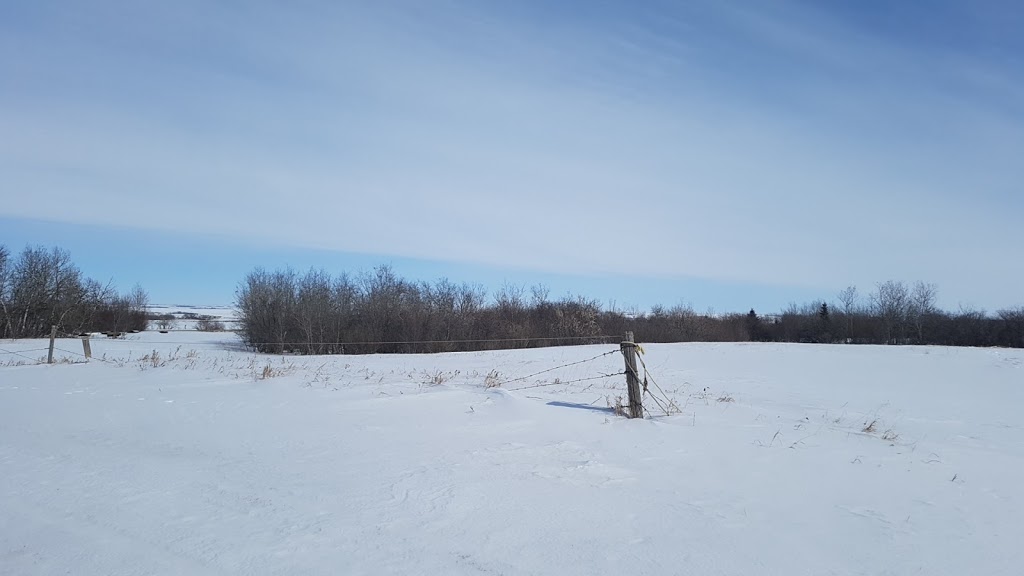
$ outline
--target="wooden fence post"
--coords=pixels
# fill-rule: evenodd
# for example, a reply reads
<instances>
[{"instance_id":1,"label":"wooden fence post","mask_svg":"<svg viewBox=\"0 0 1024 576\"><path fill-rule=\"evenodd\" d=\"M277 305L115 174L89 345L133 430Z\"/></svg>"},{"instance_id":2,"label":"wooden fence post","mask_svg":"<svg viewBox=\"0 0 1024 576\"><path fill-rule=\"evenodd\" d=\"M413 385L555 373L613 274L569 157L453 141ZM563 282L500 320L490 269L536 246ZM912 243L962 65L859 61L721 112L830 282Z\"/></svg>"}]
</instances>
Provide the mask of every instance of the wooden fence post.
<instances>
[{"instance_id":1,"label":"wooden fence post","mask_svg":"<svg viewBox=\"0 0 1024 576\"><path fill-rule=\"evenodd\" d=\"M636 352L633 332L630 331L625 333L625 340L621 343L620 347L624 357L628 396L628 416L631 418L643 418L643 411L640 386L637 368Z\"/></svg>"},{"instance_id":2,"label":"wooden fence post","mask_svg":"<svg viewBox=\"0 0 1024 576\"><path fill-rule=\"evenodd\" d=\"M49 344L47 364L53 364L55 341L57 328L56 324L51 327L51 331Z\"/></svg>"},{"instance_id":3,"label":"wooden fence post","mask_svg":"<svg viewBox=\"0 0 1024 576\"><path fill-rule=\"evenodd\" d=\"M86 359L91 359L92 355L91 350L90 337L87 335L82 337L83 348L83 352Z\"/></svg>"}]
</instances>

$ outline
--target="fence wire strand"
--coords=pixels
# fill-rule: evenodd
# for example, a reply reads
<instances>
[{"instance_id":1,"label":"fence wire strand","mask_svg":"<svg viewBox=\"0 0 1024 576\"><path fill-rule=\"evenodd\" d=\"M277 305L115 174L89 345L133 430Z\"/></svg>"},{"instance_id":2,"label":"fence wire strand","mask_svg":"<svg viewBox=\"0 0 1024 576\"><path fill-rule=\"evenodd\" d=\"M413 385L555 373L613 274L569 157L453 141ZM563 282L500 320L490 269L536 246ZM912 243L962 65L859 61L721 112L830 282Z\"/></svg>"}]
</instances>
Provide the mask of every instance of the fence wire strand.
<instances>
[{"instance_id":1,"label":"fence wire strand","mask_svg":"<svg viewBox=\"0 0 1024 576\"><path fill-rule=\"evenodd\" d=\"M522 390L544 387L562 385L567 385L587 381L602 379L624 375L626 372L617 372L615 373L603 374L596 376L587 377L564 381L557 380L553 382L542 383L521 387L508 389L511 391Z\"/></svg>"},{"instance_id":2,"label":"fence wire strand","mask_svg":"<svg viewBox=\"0 0 1024 576\"><path fill-rule=\"evenodd\" d=\"M40 363L40 359L31 357L21 353L8 350L4 349L0 349L0 353L10 354L11 355L16 356L27 359L35 363ZM26 351L20 351L23 352L31 352L34 350L28 350ZM48 349L41 349L43 350L49 350Z\"/></svg>"},{"instance_id":3,"label":"fence wire strand","mask_svg":"<svg viewBox=\"0 0 1024 576\"><path fill-rule=\"evenodd\" d=\"M594 361L598 359L618 352L617 350L611 350L613 351L606 352L584 360L577 361L547 369L525 376L508 381L504 384L510 384L527 380L539 375L561 369L586 363Z\"/></svg>"},{"instance_id":4,"label":"fence wire strand","mask_svg":"<svg viewBox=\"0 0 1024 576\"><path fill-rule=\"evenodd\" d=\"M643 392L645 393L653 399L667 416L671 414L671 413L659 400L656 395L648 390L647 384L648 378L662 396L668 406L672 406L672 402L662 388L657 383L648 369L643 359L643 355L638 353L637 357L639 360L644 371Z\"/></svg>"}]
</instances>

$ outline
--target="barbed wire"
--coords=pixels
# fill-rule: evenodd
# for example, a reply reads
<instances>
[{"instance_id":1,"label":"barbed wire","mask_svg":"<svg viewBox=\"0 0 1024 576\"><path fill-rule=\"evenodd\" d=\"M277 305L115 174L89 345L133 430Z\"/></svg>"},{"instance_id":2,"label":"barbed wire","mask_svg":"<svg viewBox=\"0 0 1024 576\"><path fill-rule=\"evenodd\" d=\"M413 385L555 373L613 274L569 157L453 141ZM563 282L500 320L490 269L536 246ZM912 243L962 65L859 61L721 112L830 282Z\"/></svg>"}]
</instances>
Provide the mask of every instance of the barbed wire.
<instances>
[{"instance_id":1,"label":"barbed wire","mask_svg":"<svg viewBox=\"0 0 1024 576\"><path fill-rule=\"evenodd\" d=\"M520 342L528 344L532 342L573 341L604 341L621 337L598 336L533 337L488 339L421 340L395 341L364 341L342 342L248 342L241 338L239 343L249 346L272 346L295 347L331 346L364 346L397 345L459 344L480 343L497 343ZM152 344L176 344L185 345L202 343L195 341L182 341L152 340ZM187 330L181 330L180 332L207 334L226 334L230 331L220 332L210 332ZM136 342L139 340L130 340L123 337L109 338L107 340L127 342ZM83 337L69 335L65 338L74 338L79 339ZM128 336L140 333L124 333L123 336Z\"/></svg>"},{"instance_id":2,"label":"barbed wire","mask_svg":"<svg viewBox=\"0 0 1024 576\"><path fill-rule=\"evenodd\" d=\"M653 399L665 414L667 416L671 414L668 408L661 403L656 395L649 391L647 385L648 377L655 388L659 391L666 403L670 406L674 404L669 397L657 383L648 369L644 360L642 354L637 354L637 358L638 358L644 371L643 392Z\"/></svg>"},{"instance_id":3,"label":"barbed wire","mask_svg":"<svg viewBox=\"0 0 1024 576\"><path fill-rule=\"evenodd\" d=\"M255 343L265 345L331 345L338 346L373 345L466 343L501 342L532 340L552 341L550 340L608 339L617 337L607 336L593 336L589 337L550 337L531 339L516 338L512 339L486 339L472 340L365 342L329 343ZM642 354L636 355L644 372L643 382L643 394L651 398L666 415L672 414L670 408L675 405L656 381L647 366ZM552 386L566 385L627 375L627 370L567 380L556 379L551 382L544 382L507 389L511 392ZM506 385L527 380L554 371L593 362L621 351L621 349L612 350L584 359L549 368L504 382ZM42 363L41 359L27 356L26 353L48 351L50 348L43 348L15 351L0 348L0 353L8 354L26 359L36 363ZM54 346L54 350L76 357L88 358L85 354ZM158 341L145 344L196 344L199 342L162 342ZM93 357L93 359L110 364L118 364L102 357ZM661 399L648 388L649 381L661 395ZM642 407L649 417L653 417L647 406ZM83 338L80 336L65 336L69 338ZM639 373L633 374L640 380Z\"/></svg>"},{"instance_id":4,"label":"barbed wire","mask_svg":"<svg viewBox=\"0 0 1024 576\"><path fill-rule=\"evenodd\" d=\"M74 357L80 357L86 359L83 361L72 361L69 363L76 364L83 364L88 363L89 359L88 357L81 353L75 352L60 348L55 347L54 350L68 354Z\"/></svg>"},{"instance_id":5,"label":"barbed wire","mask_svg":"<svg viewBox=\"0 0 1024 576\"><path fill-rule=\"evenodd\" d=\"M11 355L16 356L27 359L35 363L40 363L40 359L31 357L19 352L31 352L34 350L29 350L17 352L12 351L4 349L0 349L0 353L10 354ZM48 350L48 348L40 350Z\"/></svg>"},{"instance_id":6,"label":"barbed wire","mask_svg":"<svg viewBox=\"0 0 1024 576\"><path fill-rule=\"evenodd\" d=\"M577 361L547 369L525 376L505 382L507 384L524 381L539 375L557 370L590 362L617 352L619 350L611 350L613 351L606 352L584 360Z\"/></svg>"},{"instance_id":7,"label":"barbed wire","mask_svg":"<svg viewBox=\"0 0 1024 576\"><path fill-rule=\"evenodd\" d=\"M493 343L510 342L559 341L606 340L618 337L608 336L568 336L564 337L537 337L482 339L423 340L395 341L367 341L345 342L246 342L243 338L243 343L252 346L264 345L269 346L359 346L382 345L431 344Z\"/></svg>"},{"instance_id":8,"label":"barbed wire","mask_svg":"<svg viewBox=\"0 0 1024 576\"><path fill-rule=\"evenodd\" d=\"M550 386L567 385L587 381L589 381L625 375L627 373L623 371L624 372L619 372L600 375L564 381L556 379L555 381L527 386L508 389L510 391L523 390Z\"/></svg>"},{"instance_id":9,"label":"barbed wire","mask_svg":"<svg viewBox=\"0 0 1024 576\"><path fill-rule=\"evenodd\" d=\"M207 331L183 329L161 330L150 330L118 332L119 336L115 337L108 336L108 340L127 342L138 342L125 337L146 332L158 332L162 333L177 332L212 334L225 334L230 333L239 336L242 344L248 347L268 346L291 347L337 347L416 345L471 344L501 343L518 342L528 345L533 342L571 341L575 342L594 341L594 343L621 338L617 336L605 335L580 336L523 337L501 338L414 340L327 342L246 342L237 331L230 330L220 331ZM152 343L161 344L189 345L200 343L193 341L175 341L159 340ZM90 335L74 334L63 332L57 337L76 339L88 337Z\"/></svg>"}]
</instances>

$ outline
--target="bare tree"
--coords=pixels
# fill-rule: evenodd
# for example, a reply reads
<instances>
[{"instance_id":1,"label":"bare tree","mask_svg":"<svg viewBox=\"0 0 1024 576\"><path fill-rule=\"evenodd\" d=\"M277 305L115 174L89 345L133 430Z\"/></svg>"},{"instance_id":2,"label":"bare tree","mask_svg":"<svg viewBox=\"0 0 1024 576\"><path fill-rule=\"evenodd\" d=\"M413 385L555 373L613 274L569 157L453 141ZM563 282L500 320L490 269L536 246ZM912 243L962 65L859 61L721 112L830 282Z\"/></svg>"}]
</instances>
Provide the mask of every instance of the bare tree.
<instances>
[{"instance_id":1,"label":"bare tree","mask_svg":"<svg viewBox=\"0 0 1024 576\"><path fill-rule=\"evenodd\" d=\"M889 280L878 284L875 292L871 298L875 312L882 319L886 336L886 342L891 344L900 342L909 304L909 293L905 284L900 281Z\"/></svg>"},{"instance_id":2,"label":"bare tree","mask_svg":"<svg viewBox=\"0 0 1024 576\"><path fill-rule=\"evenodd\" d=\"M936 313L937 285L919 281L915 283L910 296L908 308L910 319L914 326L919 343L925 343L925 338L924 331L929 318Z\"/></svg>"},{"instance_id":3,"label":"bare tree","mask_svg":"<svg viewBox=\"0 0 1024 576\"><path fill-rule=\"evenodd\" d=\"M1003 324L1003 328L1001 337L1001 341L1007 345L1018 347L1024 347L1024 306L1021 307L1001 310L997 313Z\"/></svg>"},{"instance_id":4,"label":"bare tree","mask_svg":"<svg viewBox=\"0 0 1024 576\"><path fill-rule=\"evenodd\" d=\"M67 251L59 248L28 247L13 261L5 247L0 248L0 336L14 338L43 336L49 333L51 326L57 326L59 331L70 333L86 329L115 330L145 328L145 312L132 313L133 295L118 296L115 291L83 276ZM142 291L137 288L136 296Z\"/></svg>"},{"instance_id":5,"label":"bare tree","mask_svg":"<svg viewBox=\"0 0 1024 576\"><path fill-rule=\"evenodd\" d=\"M529 346L527 319L527 306L525 298L525 290L523 286L506 282L494 295L496 318L497 323L492 328L492 333L499 338L521 340L516 344L521 347Z\"/></svg>"},{"instance_id":6,"label":"bare tree","mask_svg":"<svg viewBox=\"0 0 1024 576\"><path fill-rule=\"evenodd\" d=\"M12 331L10 312L8 306L10 280L9 253L6 246L0 245L0 312L3 316L0 319L0 337L7 337Z\"/></svg>"},{"instance_id":7,"label":"bare tree","mask_svg":"<svg viewBox=\"0 0 1024 576\"><path fill-rule=\"evenodd\" d=\"M535 306L541 305L549 301L548 300L550 291L548 287L542 284L538 284L531 287L531 303Z\"/></svg>"},{"instance_id":8,"label":"bare tree","mask_svg":"<svg viewBox=\"0 0 1024 576\"><path fill-rule=\"evenodd\" d=\"M853 328L854 316L859 298L856 286L851 285L839 292L838 299L842 306L842 310L847 320L846 325L847 339L853 339Z\"/></svg>"},{"instance_id":9,"label":"bare tree","mask_svg":"<svg viewBox=\"0 0 1024 576\"><path fill-rule=\"evenodd\" d=\"M325 271L312 269L298 280L296 303L296 317L309 354L320 354L325 352L325 344L330 342L332 338L330 327L330 318L332 310L332 291L331 278Z\"/></svg>"},{"instance_id":10,"label":"bare tree","mask_svg":"<svg viewBox=\"0 0 1024 576\"><path fill-rule=\"evenodd\" d=\"M507 284L489 299L481 286L457 285L443 278L434 283L401 279L387 266L351 279L346 275L333 279L327 273L312 271L302 278L289 271L269 273L257 268L239 287L238 302L243 339L263 352L283 351L333 353L416 352L485 350L499 348L584 343L631 331L643 342L770 340L780 342L832 342L840 307L846 315L846 334L872 342L903 343L910 336L923 343L1024 346L1024 309L1007 309L992 317L981 311L961 310L959 314L943 312L936 307L936 286L918 282L911 288L899 281L880 282L868 298L861 298L854 285L840 291L836 307L821 301L791 305L779 314L697 314L689 305L653 306L648 313L618 310L613 304L603 310L598 302L572 296L550 301L543 286L528 291L520 286ZM5 293L31 294L36 274L14 274L33 281ZM21 319L19 307L9 318ZM14 271L33 266L18 264Z\"/></svg>"}]
</instances>

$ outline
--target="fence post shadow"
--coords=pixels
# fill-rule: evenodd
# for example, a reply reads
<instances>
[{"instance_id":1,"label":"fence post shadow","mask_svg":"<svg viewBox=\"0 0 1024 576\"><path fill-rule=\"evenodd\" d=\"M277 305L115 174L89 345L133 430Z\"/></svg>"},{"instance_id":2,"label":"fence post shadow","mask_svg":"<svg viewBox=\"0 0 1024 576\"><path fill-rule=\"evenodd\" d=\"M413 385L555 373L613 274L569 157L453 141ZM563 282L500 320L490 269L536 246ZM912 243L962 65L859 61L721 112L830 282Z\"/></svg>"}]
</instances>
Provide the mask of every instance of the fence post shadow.
<instances>
[{"instance_id":1,"label":"fence post shadow","mask_svg":"<svg viewBox=\"0 0 1024 576\"><path fill-rule=\"evenodd\" d=\"M574 403L561 401L551 401L546 403L546 404L550 406L579 409L614 414L616 410L612 407L608 407L596 406L589 404Z\"/></svg>"}]
</instances>

